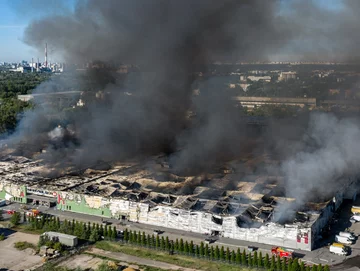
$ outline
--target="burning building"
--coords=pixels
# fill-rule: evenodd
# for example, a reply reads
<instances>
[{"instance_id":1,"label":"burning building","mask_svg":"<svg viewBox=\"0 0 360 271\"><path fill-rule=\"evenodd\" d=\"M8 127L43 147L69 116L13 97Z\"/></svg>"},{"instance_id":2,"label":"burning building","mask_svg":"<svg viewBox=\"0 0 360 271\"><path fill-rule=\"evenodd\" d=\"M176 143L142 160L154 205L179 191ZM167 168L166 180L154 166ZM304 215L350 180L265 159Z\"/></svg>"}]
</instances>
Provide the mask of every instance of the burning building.
<instances>
[{"instance_id":1,"label":"burning building","mask_svg":"<svg viewBox=\"0 0 360 271\"><path fill-rule=\"evenodd\" d=\"M356 193L353 186L356 182L351 180L344 182L344 186L331 198L315 202L308 202L298 210L281 210L281 206L289 206L297 199L285 197L283 185L284 178L277 176L265 176L257 175L243 176L230 168L222 168L217 172L203 176L179 176L173 173L166 160L157 157L146 163L129 163L113 164L112 168L93 169L89 168L75 173L56 178L41 177L40 173L44 170L39 161L31 161L27 158L10 156L0 163L1 173L0 198L17 202L53 206L60 210L117 219L205 234L217 235L229 238L280 246L303 250L313 250L316 246L316 241L326 224L345 198L353 198Z\"/></svg>"}]
</instances>

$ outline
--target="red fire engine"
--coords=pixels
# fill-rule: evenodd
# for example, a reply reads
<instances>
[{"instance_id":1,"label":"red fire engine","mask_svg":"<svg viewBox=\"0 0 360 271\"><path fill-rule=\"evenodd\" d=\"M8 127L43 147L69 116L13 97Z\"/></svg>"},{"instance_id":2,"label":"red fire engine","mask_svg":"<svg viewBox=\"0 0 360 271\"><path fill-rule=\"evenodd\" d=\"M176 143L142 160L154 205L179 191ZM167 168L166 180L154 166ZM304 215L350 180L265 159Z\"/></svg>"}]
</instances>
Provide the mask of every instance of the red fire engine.
<instances>
[{"instance_id":1,"label":"red fire engine","mask_svg":"<svg viewBox=\"0 0 360 271\"><path fill-rule=\"evenodd\" d=\"M271 250L272 255L279 256L281 258L293 258L293 250L286 249L282 247L273 247Z\"/></svg>"}]
</instances>

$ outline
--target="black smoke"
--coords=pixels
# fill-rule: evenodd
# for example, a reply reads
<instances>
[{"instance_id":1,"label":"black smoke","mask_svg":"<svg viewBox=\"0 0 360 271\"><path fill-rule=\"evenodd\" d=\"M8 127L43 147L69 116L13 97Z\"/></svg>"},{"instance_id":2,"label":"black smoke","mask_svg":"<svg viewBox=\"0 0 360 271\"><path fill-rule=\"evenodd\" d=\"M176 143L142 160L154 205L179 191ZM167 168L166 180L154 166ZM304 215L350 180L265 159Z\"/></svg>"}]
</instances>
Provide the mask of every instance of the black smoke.
<instances>
[{"instance_id":1,"label":"black smoke","mask_svg":"<svg viewBox=\"0 0 360 271\"><path fill-rule=\"evenodd\" d=\"M52 47L55 54L64 58L67 63L98 63L84 76L78 76L70 81L56 78L39 86L37 92L52 92L59 84L61 89L75 90L91 82L85 90L100 91L107 101L88 102L85 109L71 115L71 123L76 131L77 145L67 141L61 149L58 143L49 145L45 140L58 125L46 119L48 115L55 115L54 107L41 105L25 116L12 140L17 142L26 140L32 151L45 148L48 161L65 161L81 166L101 160L109 161L132 157L143 157L159 153L172 153L178 150L173 160L178 171L202 171L211 166L232 159L241 148L241 137L244 132L239 120L242 112L234 108L229 96L210 87L201 94L201 102L193 96L196 67L216 61L262 59L287 39L287 32L283 31L281 19L275 16L279 1L187 1L169 1L115 0L95 1L78 1L74 11L68 10L32 21L25 31L24 42L42 51L45 43ZM118 77L115 63L127 63L137 66L140 72ZM189 111L197 111L197 118L195 122L189 119Z\"/></svg>"}]
</instances>

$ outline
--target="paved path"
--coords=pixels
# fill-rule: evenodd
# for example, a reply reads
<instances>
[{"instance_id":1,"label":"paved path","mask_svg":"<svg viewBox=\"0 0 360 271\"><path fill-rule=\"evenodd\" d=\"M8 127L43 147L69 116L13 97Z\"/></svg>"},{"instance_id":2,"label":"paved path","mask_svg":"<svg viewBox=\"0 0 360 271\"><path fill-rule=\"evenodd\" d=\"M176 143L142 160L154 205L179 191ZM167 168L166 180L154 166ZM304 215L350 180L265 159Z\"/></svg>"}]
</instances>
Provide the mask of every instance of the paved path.
<instances>
[{"instance_id":1,"label":"paved path","mask_svg":"<svg viewBox=\"0 0 360 271\"><path fill-rule=\"evenodd\" d=\"M146 259L134 256L133 256L118 252L114 252L106 251L100 249L94 248L90 248L92 249L85 251L95 256L97 255L101 256L106 257L120 261L139 264L140 265L144 265L159 268L167 270L173 270L192 271L200 271L200 270L181 267L176 265L166 263L158 261Z\"/></svg>"}]
</instances>

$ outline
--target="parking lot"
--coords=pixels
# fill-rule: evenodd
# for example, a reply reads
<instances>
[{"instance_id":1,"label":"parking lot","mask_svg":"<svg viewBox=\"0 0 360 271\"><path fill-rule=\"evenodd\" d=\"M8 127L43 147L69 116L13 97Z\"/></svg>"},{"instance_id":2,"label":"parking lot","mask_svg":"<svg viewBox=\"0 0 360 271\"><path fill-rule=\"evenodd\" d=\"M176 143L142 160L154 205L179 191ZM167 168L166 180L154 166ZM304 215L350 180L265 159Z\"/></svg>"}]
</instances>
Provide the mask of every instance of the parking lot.
<instances>
[{"instance_id":1,"label":"parking lot","mask_svg":"<svg viewBox=\"0 0 360 271\"><path fill-rule=\"evenodd\" d=\"M4 233L6 235L6 239L0 242L0 267L6 270L7 269L15 271L28 269L36 266L42 263L42 258L37 255L33 255L35 252L31 249L27 249L22 252L13 247L15 243L21 241L26 241L32 243L36 245L40 236L18 232L14 232L7 229L0 228L0 233Z\"/></svg>"}]
</instances>

